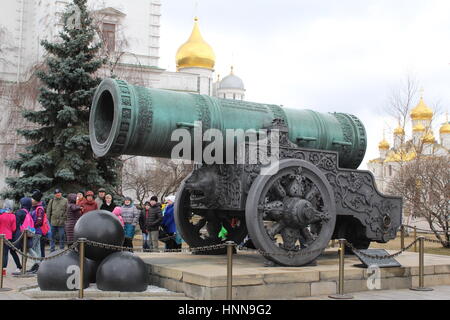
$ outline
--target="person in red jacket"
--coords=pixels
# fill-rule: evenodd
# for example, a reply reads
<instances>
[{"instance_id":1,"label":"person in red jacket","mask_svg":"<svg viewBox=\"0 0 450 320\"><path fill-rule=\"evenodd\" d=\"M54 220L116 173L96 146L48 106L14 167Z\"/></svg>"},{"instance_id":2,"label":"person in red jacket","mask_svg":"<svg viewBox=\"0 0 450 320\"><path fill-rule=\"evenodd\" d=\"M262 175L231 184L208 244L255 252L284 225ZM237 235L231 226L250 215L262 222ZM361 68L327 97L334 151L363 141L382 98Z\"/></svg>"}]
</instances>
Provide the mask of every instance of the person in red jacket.
<instances>
[{"instance_id":1,"label":"person in red jacket","mask_svg":"<svg viewBox=\"0 0 450 320\"><path fill-rule=\"evenodd\" d=\"M12 200L5 200L4 209L0 211L0 234L5 235L5 238L10 241L13 239L13 235L16 229L16 217L13 212L13 205ZM2 269L3 275L6 275L6 269L8 261L9 245L8 247L5 242L3 246L3 262Z\"/></svg>"},{"instance_id":2,"label":"person in red jacket","mask_svg":"<svg viewBox=\"0 0 450 320\"><path fill-rule=\"evenodd\" d=\"M83 202L79 204L82 210L82 213L83 215L91 211L94 211L99 209L97 204L94 199L94 192L92 191L87 191L86 194L86 198Z\"/></svg>"}]
</instances>

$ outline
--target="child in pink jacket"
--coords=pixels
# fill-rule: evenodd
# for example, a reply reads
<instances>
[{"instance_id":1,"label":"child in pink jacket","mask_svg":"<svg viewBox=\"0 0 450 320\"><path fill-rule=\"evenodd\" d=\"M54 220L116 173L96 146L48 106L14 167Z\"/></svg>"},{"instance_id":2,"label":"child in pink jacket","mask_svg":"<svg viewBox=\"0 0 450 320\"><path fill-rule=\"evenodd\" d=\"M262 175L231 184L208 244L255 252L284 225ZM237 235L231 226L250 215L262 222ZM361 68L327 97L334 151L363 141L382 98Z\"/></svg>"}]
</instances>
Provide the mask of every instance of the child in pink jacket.
<instances>
[{"instance_id":1,"label":"child in pink jacket","mask_svg":"<svg viewBox=\"0 0 450 320\"><path fill-rule=\"evenodd\" d=\"M0 211L0 234L5 235L5 238L10 241L13 239L13 235L16 229L16 217L13 212L13 204L11 200L5 200L4 209ZM2 271L5 276L6 274L6 269L8 260L9 246L5 243L3 247L3 260Z\"/></svg>"},{"instance_id":2,"label":"child in pink jacket","mask_svg":"<svg viewBox=\"0 0 450 320\"><path fill-rule=\"evenodd\" d=\"M123 228L124 226L124 221L121 215L121 207L116 207L113 211L112 213L119 219L122 225Z\"/></svg>"}]
</instances>

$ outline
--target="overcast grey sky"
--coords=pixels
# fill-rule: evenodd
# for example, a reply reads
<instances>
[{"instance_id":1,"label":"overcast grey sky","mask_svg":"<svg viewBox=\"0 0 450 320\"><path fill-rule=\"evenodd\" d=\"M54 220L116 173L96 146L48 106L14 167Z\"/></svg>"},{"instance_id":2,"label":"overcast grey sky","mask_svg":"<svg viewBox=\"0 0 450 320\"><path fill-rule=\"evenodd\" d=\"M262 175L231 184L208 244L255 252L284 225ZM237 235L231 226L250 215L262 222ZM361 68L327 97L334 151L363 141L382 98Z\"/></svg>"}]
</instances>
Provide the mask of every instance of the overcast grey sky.
<instances>
[{"instance_id":1,"label":"overcast grey sky","mask_svg":"<svg viewBox=\"0 0 450 320\"><path fill-rule=\"evenodd\" d=\"M383 127L395 127L395 120L390 122L382 110L392 87L398 86L407 73L414 73L425 90L425 99L430 105L439 100L447 111L450 100L450 1L446 0L239 0L164 0L162 10L161 45L161 67L175 71L175 55L178 47L186 41L192 30L194 16L199 15L200 28L204 38L213 48L217 56L216 71L223 77L229 73L231 63L235 65L235 73L243 79L247 90L247 100L256 102L277 103L292 108L308 108L323 112L348 112L356 115L364 122L370 138L365 162L378 156L377 146L382 137ZM444 121L443 116L436 125L434 136L438 137L439 124Z\"/></svg>"}]
</instances>

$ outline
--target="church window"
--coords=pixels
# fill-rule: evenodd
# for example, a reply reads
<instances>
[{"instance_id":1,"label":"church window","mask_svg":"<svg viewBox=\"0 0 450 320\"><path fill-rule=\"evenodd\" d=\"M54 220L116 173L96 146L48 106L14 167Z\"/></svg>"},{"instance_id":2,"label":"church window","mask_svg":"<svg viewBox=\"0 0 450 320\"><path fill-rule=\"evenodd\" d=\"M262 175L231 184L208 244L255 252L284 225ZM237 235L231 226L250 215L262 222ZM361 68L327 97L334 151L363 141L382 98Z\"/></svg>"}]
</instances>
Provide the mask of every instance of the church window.
<instances>
[{"instance_id":1,"label":"church window","mask_svg":"<svg viewBox=\"0 0 450 320\"><path fill-rule=\"evenodd\" d=\"M115 24L107 23L103 23L103 36L104 42L109 53L110 52L114 52L116 48L115 49L116 35L116 26Z\"/></svg>"}]
</instances>

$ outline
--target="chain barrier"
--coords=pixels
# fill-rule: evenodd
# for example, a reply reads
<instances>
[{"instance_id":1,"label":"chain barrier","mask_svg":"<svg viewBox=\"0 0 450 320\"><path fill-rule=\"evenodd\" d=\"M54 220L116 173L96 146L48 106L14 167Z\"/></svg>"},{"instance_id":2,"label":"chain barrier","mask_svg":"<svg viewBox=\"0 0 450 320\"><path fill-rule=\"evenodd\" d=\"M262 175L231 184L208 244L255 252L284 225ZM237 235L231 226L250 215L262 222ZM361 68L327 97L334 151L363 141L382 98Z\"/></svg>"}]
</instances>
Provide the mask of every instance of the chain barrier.
<instances>
[{"instance_id":1,"label":"chain barrier","mask_svg":"<svg viewBox=\"0 0 450 320\"><path fill-rule=\"evenodd\" d=\"M446 232L442 231L435 231L435 232L431 230L419 228L414 226L406 225L402 225L405 227L410 229L414 229L414 228L418 231L422 231L424 233L433 234L437 233L440 234L444 234L445 236Z\"/></svg>"},{"instance_id":2,"label":"chain barrier","mask_svg":"<svg viewBox=\"0 0 450 320\"><path fill-rule=\"evenodd\" d=\"M129 247L120 246L107 244L89 240L86 240L85 244L110 250L117 251L143 252L150 253L177 253L206 252L220 249L224 249L227 245L223 243L200 247L195 247L176 249L136 249ZM286 256L290 257L301 256L305 256L323 252L326 249L334 247L328 244L327 247L313 250L306 250L279 252L269 252L259 249L252 249L245 247L242 245L237 245L236 248L240 251L259 254L265 257L270 256ZM34 257L24 253L8 240L5 239L5 244L12 250L29 259L35 261L45 261L57 258L77 248L80 241L72 242L69 248L49 257ZM353 251L353 252L366 257L378 260L383 260L397 257L411 248L420 240L417 239L403 249L395 253L381 256L368 254L356 248L350 243L346 241L346 246ZM433 243L440 243L442 241L425 238L425 241ZM175 236L170 236L168 238L172 238Z\"/></svg>"},{"instance_id":3,"label":"chain barrier","mask_svg":"<svg viewBox=\"0 0 450 320\"><path fill-rule=\"evenodd\" d=\"M260 254L265 257L268 256L287 256L291 258L295 256L304 256L311 255L317 253L322 253L325 249L333 247L329 245L326 248L317 249L309 251L290 251L284 252L270 253L260 249L251 249L240 245L236 248L241 251Z\"/></svg>"},{"instance_id":4,"label":"chain barrier","mask_svg":"<svg viewBox=\"0 0 450 320\"><path fill-rule=\"evenodd\" d=\"M427 242L441 244L449 245L450 243L450 242L444 240L442 241L434 239L425 238L423 239Z\"/></svg>"},{"instance_id":5,"label":"chain barrier","mask_svg":"<svg viewBox=\"0 0 450 320\"><path fill-rule=\"evenodd\" d=\"M174 253L191 252L206 251L210 251L220 249L227 247L225 243L207 246L176 249L140 249L136 249L129 247L119 246L107 244L102 243L89 240L87 240L86 243L88 245L116 251L129 251L134 252L139 251L143 252L164 253Z\"/></svg>"},{"instance_id":6,"label":"chain barrier","mask_svg":"<svg viewBox=\"0 0 450 320\"><path fill-rule=\"evenodd\" d=\"M5 239L5 243L9 248L25 258L35 261L45 261L54 259L66 254L71 251L75 250L78 246L78 242L74 242L69 248L51 256L47 257L37 257L31 256L23 252L19 249L11 242L9 240Z\"/></svg>"}]
</instances>

